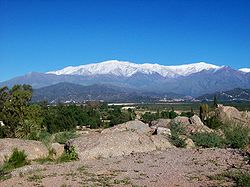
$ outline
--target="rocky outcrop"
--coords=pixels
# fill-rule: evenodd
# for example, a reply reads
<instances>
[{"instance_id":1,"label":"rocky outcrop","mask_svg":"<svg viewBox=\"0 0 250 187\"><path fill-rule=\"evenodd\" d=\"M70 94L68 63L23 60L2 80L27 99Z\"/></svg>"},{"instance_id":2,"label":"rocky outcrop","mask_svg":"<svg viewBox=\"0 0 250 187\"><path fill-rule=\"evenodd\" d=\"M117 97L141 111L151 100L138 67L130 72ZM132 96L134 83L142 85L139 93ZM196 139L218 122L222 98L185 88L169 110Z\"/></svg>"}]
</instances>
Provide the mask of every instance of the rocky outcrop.
<instances>
[{"instance_id":1,"label":"rocky outcrop","mask_svg":"<svg viewBox=\"0 0 250 187\"><path fill-rule=\"evenodd\" d=\"M171 130L168 128L161 127L157 127L156 131L157 135L160 135L171 136Z\"/></svg>"},{"instance_id":2,"label":"rocky outcrop","mask_svg":"<svg viewBox=\"0 0 250 187\"><path fill-rule=\"evenodd\" d=\"M153 127L159 127L170 128L171 120L172 119L160 119L156 120L151 122L151 123Z\"/></svg>"},{"instance_id":3,"label":"rocky outcrop","mask_svg":"<svg viewBox=\"0 0 250 187\"><path fill-rule=\"evenodd\" d=\"M133 120L135 121L129 121L125 123L121 124L115 126L110 128L104 129L101 133L105 134L106 133L112 133L124 131L137 131L135 132L145 134L149 135L152 134L153 130L146 124L138 120Z\"/></svg>"},{"instance_id":4,"label":"rocky outcrop","mask_svg":"<svg viewBox=\"0 0 250 187\"><path fill-rule=\"evenodd\" d=\"M171 122L172 126L174 124L178 124L182 126L185 130L187 134L193 134L201 132L205 132L210 133L214 131L205 125L203 123L197 115L195 115L190 118L181 116L179 116L173 119Z\"/></svg>"},{"instance_id":5,"label":"rocky outcrop","mask_svg":"<svg viewBox=\"0 0 250 187\"><path fill-rule=\"evenodd\" d=\"M52 143L51 145L51 149L53 154L53 158L56 159L58 158L63 154L64 150L64 145L57 143Z\"/></svg>"},{"instance_id":6,"label":"rocky outcrop","mask_svg":"<svg viewBox=\"0 0 250 187\"><path fill-rule=\"evenodd\" d=\"M250 128L250 112L241 112L234 107L228 106L219 105L215 112L219 119L220 120L224 123L230 122L234 122L236 123L248 125Z\"/></svg>"},{"instance_id":7,"label":"rocky outcrop","mask_svg":"<svg viewBox=\"0 0 250 187\"><path fill-rule=\"evenodd\" d=\"M199 133L201 132L205 132L210 133L214 131L205 125L203 123L200 118L196 115L195 115L191 117L190 120L191 124L187 126L186 127L186 131L191 134Z\"/></svg>"},{"instance_id":8,"label":"rocky outcrop","mask_svg":"<svg viewBox=\"0 0 250 187\"><path fill-rule=\"evenodd\" d=\"M191 122L189 118L188 117L180 116L175 117L177 118L172 119L170 125L177 124L184 125L182 126L187 126L191 124Z\"/></svg>"},{"instance_id":9,"label":"rocky outcrop","mask_svg":"<svg viewBox=\"0 0 250 187\"><path fill-rule=\"evenodd\" d=\"M184 148L190 149L191 148L195 148L195 145L192 139L189 138L185 135L181 135L178 137L185 141L186 147Z\"/></svg>"},{"instance_id":10,"label":"rocky outcrop","mask_svg":"<svg viewBox=\"0 0 250 187\"><path fill-rule=\"evenodd\" d=\"M152 135L152 130L147 125L142 122L136 120L121 124L116 126L108 129L103 130L100 134L93 134L77 137L72 143L76 150L78 154L79 159L83 160L86 159L90 159L105 158L119 156L128 155L132 153L145 152L149 152L157 150L163 150L174 147L168 140L165 136Z\"/></svg>"},{"instance_id":11,"label":"rocky outcrop","mask_svg":"<svg viewBox=\"0 0 250 187\"><path fill-rule=\"evenodd\" d=\"M16 148L21 151L22 150L24 150L28 160L33 160L44 157L48 156L48 150L45 145L40 142L31 140L16 139L8 138L3 138L5 139L0 139L0 163L4 162L6 156L6 158L8 158L10 157L14 149Z\"/></svg>"}]
</instances>

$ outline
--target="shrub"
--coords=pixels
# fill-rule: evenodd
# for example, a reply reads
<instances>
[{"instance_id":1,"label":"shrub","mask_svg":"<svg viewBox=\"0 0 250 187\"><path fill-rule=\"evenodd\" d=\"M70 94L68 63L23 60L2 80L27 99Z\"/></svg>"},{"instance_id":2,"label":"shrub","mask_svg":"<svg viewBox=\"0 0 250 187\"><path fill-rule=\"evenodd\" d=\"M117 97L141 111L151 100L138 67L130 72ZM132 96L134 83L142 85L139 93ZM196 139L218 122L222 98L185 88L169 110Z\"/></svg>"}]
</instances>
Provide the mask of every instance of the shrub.
<instances>
[{"instance_id":1,"label":"shrub","mask_svg":"<svg viewBox=\"0 0 250 187\"><path fill-rule=\"evenodd\" d=\"M224 126L224 132L226 139L226 143L228 147L242 149L249 143L249 134L250 130L249 128L242 125L236 124L233 125L231 124Z\"/></svg>"},{"instance_id":2,"label":"shrub","mask_svg":"<svg viewBox=\"0 0 250 187\"><path fill-rule=\"evenodd\" d=\"M203 132L201 133L197 133L191 136L191 138L195 143L198 146L205 147L203 148L219 147L223 147L225 142L223 138L220 136L214 133L207 133Z\"/></svg>"},{"instance_id":3,"label":"shrub","mask_svg":"<svg viewBox=\"0 0 250 187\"><path fill-rule=\"evenodd\" d=\"M26 161L27 155L23 152L25 151L18 151L18 150L16 147L13 151L13 152L9 159L5 160L4 164L0 167L0 176L4 176L8 174L10 172L16 168L18 168L26 165L29 164L27 160Z\"/></svg>"},{"instance_id":4,"label":"shrub","mask_svg":"<svg viewBox=\"0 0 250 187\"><path fill-rule=\"evenodd\" d=\"M73 131L67 131L63 132L60 132L55 134L55 140L53 141L60 143L60 144L64 144L69 140L77 137L76 133Z\"/></svg>"},{"instance_id":5,"label":"shrub","mask_svg":"<svg viewBox=\"0 0 250 187\"><path fill-rule=\"evenodd\" d=\"M192 112L183 112L179 115L182 116L190 118L195 114Z\"/></svg>"},{"instance_id":6,"label":"shrub","mask_svg":"<svg viewBox=\"0 0 250 187\"><path fill-rule=\"evenodd\" d=\"M186 145L185 139L180 138L178 135L171 135L171 137L170 141L174 146L182 148L185 148L187 144Z\"/></svg>"},{"instance_id":7,"label":"shrub","mask_svg":"<svg viewBox=\"0 0 250 187\"><path fill-rule=\"evenodd\" d=\"M4 128L0 126L0 138L5 138L6 137L5 133Z\"/></svg>"},{"instance_id":8,"label":"shrub","mask_svg":"<svg viewBox=\"0 0 250 187\"><path fill-rule=\"evenodd\" d=\"M61 155L62 156L58 158L57 162L68 162L78 160L78 154L76 152L74 147L73 146L67 151L63 151L65 152Z\"/></svg>"},{"instance_id":9,"label":"shrub","mask_svg":"<svg viewBox=\"0 0 250 187\"><path fill-rule=\"evenodd\" d=\"M240 173L234 177L235 183L236 181L237 186L244 187L250 186L250 174L245 172L242 172Z\"/></svg>"},{"instance_id":10,"label":"shrub","mask_svg":"<svg viewBox=\"0 0 250 187\"><path fill-rule=\"evenodd\" d=\"M182 126L179 124L172 124L170 128L171 131L170 142L177 147L181 147L182 148L186 147L186 143L184 139L180 138L181 133L182 134L184 134L185 131L183 127L184 126Z\"/></svg>"},{"instance_id":11,"label":"shrub","mask_svg":"<svg viewBox=\"0 0 250 187\"><path fill-rule=\"evenodd\" d=\"M53 138L51 134L45 131L41 131L38 136L38 140L45 144L48 148L49 147L53 140Z\"/></svg>"},{"instance_id":12,"label":"shrub","mask_svg":"<svg viewBox=\"0 0 250 187\"><path fill-rule=\"evenodd\" d=\"M205 121L205 125L212 129L216 129L220 128L223 124L222 123L216 116L213 116L211 117L206 120Z\"/></svg>"},{"instance_id":13,"label":"shrub","mask_svg":"<svg viewBox=\"0 0 250 187\"><path fill-rule=\"evenodd\" d=\"M230 171L226 172L213 176L210 177L211 179L216 180L228 180L229 178L229 182L231 180L235 182L236 184L236 186L243 187L249 187L250 185L250 175L248 172L238 171L228 172Z\"/></svg>"}]
</instances>

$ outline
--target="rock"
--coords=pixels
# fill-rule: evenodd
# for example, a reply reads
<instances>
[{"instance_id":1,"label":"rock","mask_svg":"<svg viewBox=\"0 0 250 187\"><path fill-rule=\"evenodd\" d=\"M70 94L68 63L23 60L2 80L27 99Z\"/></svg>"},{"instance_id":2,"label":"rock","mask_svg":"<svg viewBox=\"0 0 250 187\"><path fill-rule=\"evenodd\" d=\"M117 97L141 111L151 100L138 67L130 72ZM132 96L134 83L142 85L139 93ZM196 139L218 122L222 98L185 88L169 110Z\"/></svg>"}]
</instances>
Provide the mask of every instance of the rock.
<instances>
[{"instance_id":1,"label":"rock","mask_svg":"<svg viewBox=\"0 0 250 187\"><path fill-rule=\"evenodd\" d=\"M53 153L53 158L56 159L58 158L63 154L64 150L64 145L57 143L52 143L51 148L51 149Z\"/></svg>"},{"instance_id":2,"label":"rock","mask_svg":"<svg viewBox=\"0 0 250 187\"><path fill-rule=\"evenodd\" d=\"M152 127L161 127L170 128L171 124L170 126L171 120L172 119L157 119L159 120L152 121L151 124L152 126L150 127L154 126Z\"/></svg>"},{"instance_id":3,"label":"rock","mask_svg":"<svg viewBox=\"0 0 250 187\"><path fill-rule=\"evenodd\" d=\"M242 124L248 125L250 128L250 113L248 112L242 112L238 111L235 107L219 105L218 106L216 110L217 111L215 111L219 119L220 120L224 123L231 122Z\"/></svg>"},{"instance_id":4,"label":"rock","mask_svg":"<svg viewBox=\"0 0 250 187\"><path fill-rule=\"evenodd\" d=\"M175 117L177 118L172 119L170 124L172 125L173 124L179 124L185 126L192 124L191 123L188 117L180 116Z\"/></svg>"},{"instance_id":5,"label":"rock","mask_svg":"<svg viewBox=\"0 0 250 187\"><path fill-rule=\"evenodd\" d=\"M8 159L10 157L14 149L16 148L21 151L22 150L24 150L27 155L27 159L29 160L33 160L44 157L48 156L49 153L48 150L45 145L40 142L31 140L16 139L8 138L3 138L5 139L0 139L0 163L4 162L5 158L5 155Z\"/></svg>"},{"instance_id":6,"label":"rock","mask_svg":"<svg viewBox=\"0 0 250 187\"><path fill-rule=\"evenodd\" d=\"M14 177L25 176L23 175L31 173L35 171L40 171L46 169L46 167L42 165L32 165L34 164L30 165L24 166L23 167L15 169L15 170L11 172L11 176Z\"/></svg>"},{"instance_id":7,"label":"rock","mask_svg":"<svg viewBox=\"0 0 250 187\"><path fill-rule=\"evenodd\" d=\"M128 155L132 153L141 152L149 152L157 149L156 147L148 136L136 132L130 131L119 131L121 132L103 133L97 135L93 135L76 138L73 143L73 145L76 149L79 159L82 160L87 159L106 158L118 156Z\"/></svg>"},{"instance_id":8,"label":"rock","mask_svg":"<svg viewBox=\"0 0 250 187\"><path fill-rule=\"evenodd\" d=\"M171 136L171 130L169 128L159 127L156 129L157 135L160 135Z\"/></svg>"},{"instance_id":9,"label":"rock","mask_svg":"<svg viewBox=\"0 0 250 187\"><path fill-rule=\"evenodd\" d=\"M197 126L203 126L204 125L200 118L196 115L193 115L190 119L191 124Z\"/></svg>"},{"instance_id":10,"label":"rock","mask_svg":"<svg viewBox=\"0 0 250 187\"><path fill-rule=\"evenodd\" d=\"M186 147L184 147L190 149L191 148L195 148L195 144L194 144L193 140L184 135L180 135L179 137L185 141L186 145Z\"/></svg>"},{"instance_id":11,"label":"rock","mask_svg":"<svg viewBox=\"0 0 250 187\"><path fill-rule=\"evenodd\" d=\"M190 120L191 124L186 127L186 131L191 134L203 132L205 132L209 133L214 132L214 131L205 125L203 123L200 118L196 115L195 115L191 117Z\"/></svg>"},{"instance_id":12,"label":"rock","mask_svg":"<svg viewBox=\"0 0 250 187\"><path fill-rule=\"evenodd\" d=\"M154 136L150 134L152 130L145 124L141 122L137 121L132 121L107 129L103 130L102 133L96 134L91 134L83 136L76 138L72 143L76 150L78 154L79 160L91 159L104 158L120 156L128 155L132 153L149 152L157 150L162 150L174 147L168 140L166 137L156 135Z\"/></svg>"},{"instance_id":13,"label":"rock","mask_svg":"<svg viewBox=\"0 0 250 187\"><path fill-rule=\"evenodd\" d=\"M185 130L185 134L192 134L200 132L206 132L210 133L214 131L205 125L203 123L197 115L195 115L190 118L181 116L179 116L175 118L171 121L171 124L180 124Z\"/></svg>"},{"instance_id":14,"label":"rock","mask_svg":"<svg viewBox=\"0 0 250 187\"><path fill-rule=\"evenodd\" d=\"M106 133L114 133L124 131L129 131L127 130L134 131L135 131L139 133L147 134L149 134L147 135L152 134L153 131L152 130L148 125L138 120L133 120L135 121L131 121L121 124L115 126L110 128L104 129L101 133L105 134Z\"/></svg>"},{"instance_id":15,"label":"rock","mask_svg":"<svg viewBox=\"0 0 250 187\"><path fill-rule=\"evenodd\" d=\"M174 148L175 146L170 143L168 139L164 136L156 135L158 136L151 136L151 139L156 147L156 150L165 150L169 148Z\"/></svg>"}]
</instances>

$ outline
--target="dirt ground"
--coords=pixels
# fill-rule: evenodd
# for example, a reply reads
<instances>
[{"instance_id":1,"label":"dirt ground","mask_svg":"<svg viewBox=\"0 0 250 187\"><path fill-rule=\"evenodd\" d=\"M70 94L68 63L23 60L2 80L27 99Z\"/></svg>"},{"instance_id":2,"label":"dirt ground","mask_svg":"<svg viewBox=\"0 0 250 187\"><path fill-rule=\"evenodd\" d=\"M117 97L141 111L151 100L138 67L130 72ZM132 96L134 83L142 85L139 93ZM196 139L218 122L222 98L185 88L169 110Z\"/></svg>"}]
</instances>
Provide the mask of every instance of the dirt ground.
<instances>
[{"instance_id":1,"label":"dirt ground","mask_svg":"<svg viewBox=\"0 0 250 187\"><path fill-rule=\"evenodd\" d=\"M0 187L19 186L46 186L50 187L75 186L129 186L136 187L143 186L156 187L179 186L232 186L233 182L228 182L221 180L212 180L210 176L213 176L217 174L239 168L246 171L250 172L250 166L244 159L240 152L232 149L180 149L175 148L160 152L133 154L128 156L105 159L101 158L96 160L77 161L68 163L58 164L46 164L40 165L36 163L18 169L12 173L12 177L0 182Z\"/></svg>"}]
</instances>

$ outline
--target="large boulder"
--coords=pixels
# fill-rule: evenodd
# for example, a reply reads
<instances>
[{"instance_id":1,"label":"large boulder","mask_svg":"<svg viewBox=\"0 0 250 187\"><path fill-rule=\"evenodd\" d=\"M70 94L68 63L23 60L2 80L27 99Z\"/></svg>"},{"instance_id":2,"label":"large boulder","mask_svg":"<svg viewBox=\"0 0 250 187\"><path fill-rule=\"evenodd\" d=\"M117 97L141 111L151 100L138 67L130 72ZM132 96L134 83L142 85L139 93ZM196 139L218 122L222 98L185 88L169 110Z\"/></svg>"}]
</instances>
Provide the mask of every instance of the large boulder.
<instances>
[{"instance_id":1,"label":"large boulder","mask_svg":"<svg viewBox=\"0 0 250 187\"><path fill-rule=\"evenodd\" d=\"M181 135L178 137L185 141L186 147L184 147L188 149L195 148L195 145L192 139L189 138L185 135Z\"/></svg>"},{"instance_id":2,"label":"large boulder","mask_svg":"<svg viewBox=\"0 0 250 187\"><path fill-rule=\"evenodd\" d=\"M8 158L10 157L14 149L16 148L21 151L22 150L24 150L28 160L33 160L44 157L48 156L49 153L48 150L45 145L40 142L31 140L16 139L8 138L3 138L5 139L0 139L0 163L4 162L6 156L6 158Z\"/></svg>"},{"instance_id":3,"label":"large boulder","mask_svg":"<svg viewBox=\"0 0 250 187\"><path fill-rule=\"evenodd\" d=\"M192 124L191 123L190 119L187 117L182 116L179 116L175 117L175 118L171 120L171 125L174 124L179 124L185 126Z\"/></svg>"},{"instance_id":4,"label":"large boulder","mask_svg":"<svg viewBox=\"0 0 250 187\"><path fill-rule=\"evenodd\" d=\"M176 124L178 124L182 126L185 130L187 134L193 134L201 132L205 132L210 133L214 131L205 125L203 123L200 118L196 115L195 115L190 118L181 116L179 116L175 118L171 121L171 125Z\"/></svg>"},{"instance_id":5,"label":"large boulder","mask_svg":"<svg viewBox=\"0 0 250 187\"><path fill-rule=\"evenodd\" d=\"M75 148L78 154L79 160L89 159L106 158L111 157L128 155L132 153L145 152L149 152L157 150L163 150L174 147L169 141L167 137L155 135L151 135L152 131L147 125L139 121L135 120L122 124L116 126L108 129L103 130L100 134L91 134L79 137L73 140L72 144Z\"/></svg>"},{"instance_id":6,"label":"large boulder","mask_svg":"<svg viewBox=\"0 0 250 187\"><path fill-rule=\"evenodd\" d=\"M250 113L248 112L241 112L234 107L228 106L219 105L216 110L216 113L219 119L220 120L225 123L229 122L233 122L241 124L244 124L250 126Z\"/></svg>"},{"instance_id":7,"label":"large boulder","mask_svg":"<svg viewBox=\"0 0 250 187\"><path fill-rule=\"evenodd\" d=\"M169 148L174 148L175 146L170 143L166 138L165 136L158 135L156 136L151 136L151 139L156 147L156 150L165 150Z\"/></svg>"},{"instance_id":8,"label":"large boulder","mask_svg":"<svg viewBox=\"0 0 250 187\"><path fill-rule=\"evenodd\" d=\"M51 145L51 149L53 154L53 158L56 159L58 158L63 154L64 150L64 145L57 143L52 143Z\"/></svg>"},{"instance_id":9,"label":"large boulder","mask_svg":"<svg viewBox=\"0 0 250 187\"><path fill-rule=\"evenodd\" d=\"M160 135L171 136L171 130L168 128L161 127L157 127L156 132L157 135Z\"/></svg>"},{"instance_id":10,"label":"large boulder","mask_svg":"<svg viewBox=\"0 0 250 187\"><path fill-rule=\"evenodd\" d=\"M106 133L114 133L124 131L128 131L128 130L137 132L138 133L149 134L147 135L152 134L153 131L152 130L148 125L138 120L133 120L135 121L129 121L125 123L121 124L115 126L110 128L104 129L101 133L105 134Z\"/></svg>"},{"instance_id":11,"label":"large boulder","mask_svg":"<svg viewBox=\"0 0 250 187\"><path fill-rule=\"evenodd\" d=\"M205 132L210 133L214 131L205 125L203 123L200 118L196 115L195 115L191 117L190 120L191 124L186 127L186 129L189 133L193 134L196 133Z\"/></svg>"},{"instance_id":12,"label":"large boulder","mask_svg":"<svg viewBox=\"0 0 250 187\"><path fill-rule=\"evenodd\" d=\"M151 124L152 126L157 128L158 127L170 128L171 120L172 119L157 119L159 120L152 121Z\"/></svg>"}]
</instances>

